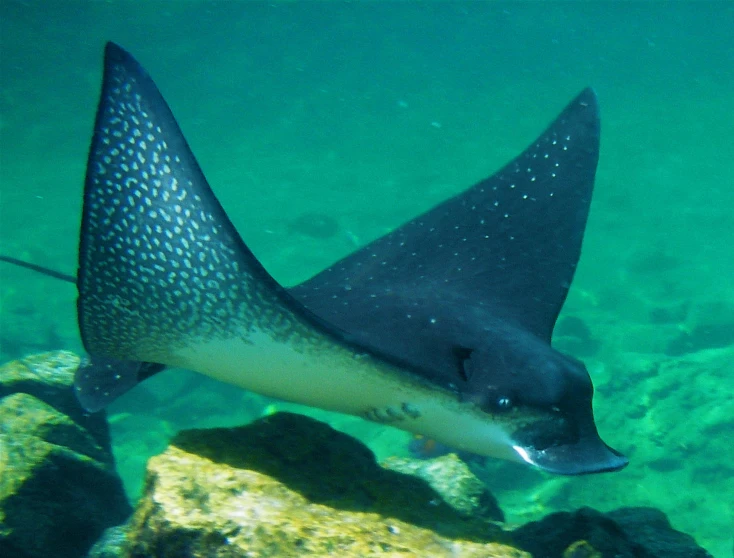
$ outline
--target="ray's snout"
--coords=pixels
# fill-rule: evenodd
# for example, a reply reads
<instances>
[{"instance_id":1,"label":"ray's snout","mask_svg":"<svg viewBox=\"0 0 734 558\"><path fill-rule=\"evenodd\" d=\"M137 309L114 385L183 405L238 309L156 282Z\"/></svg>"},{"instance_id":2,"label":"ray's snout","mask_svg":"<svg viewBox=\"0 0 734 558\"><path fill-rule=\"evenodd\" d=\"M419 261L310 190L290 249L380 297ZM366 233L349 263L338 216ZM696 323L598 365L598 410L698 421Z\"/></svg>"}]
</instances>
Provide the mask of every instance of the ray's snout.
<instances>
[{"instance_id":1,"label":"ray's snout","mask_svg":"<svg viewBox=\"0 0 734 558\"><path fill-rule=\"evenodd\" d=\"M587 412L570 421L563 420L559 421L566 424L564 439L557 443L549 442L550 436L546 433L542 433L543 427L539 428L533 435L526 437L528 443L522 443L513 447L522 460L543 470L550 473L566 475L577 475L617 471L627 466L629 461L624 455L607 445L600 437L595 426L590 406Z\"/></svg>"},{"instance_id":2,"label":"ray's snout","mask_svg":"<svg viewBox=\"0 0 734 558\"><path fill-rule=\"evenodd\" d=\"M585 438L574 444L552 447L541 450L528 449L518 446L514 448L524 461L550 473L565 475L577 475L619 471L628 465L629 461L626 457L603 442L597 435L589 438Z\"/></svg>"}]
</instances>

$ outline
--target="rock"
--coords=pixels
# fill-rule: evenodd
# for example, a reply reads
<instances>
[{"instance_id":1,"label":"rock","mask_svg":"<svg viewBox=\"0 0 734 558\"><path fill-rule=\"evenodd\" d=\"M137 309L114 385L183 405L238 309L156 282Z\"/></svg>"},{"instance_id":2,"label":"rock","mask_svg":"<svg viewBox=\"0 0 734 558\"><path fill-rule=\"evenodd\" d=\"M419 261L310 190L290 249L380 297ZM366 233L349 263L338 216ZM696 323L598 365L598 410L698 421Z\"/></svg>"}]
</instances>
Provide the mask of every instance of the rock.
<instances>
[{"instance_id":1,"label":"rock","mask_svg":"<svg viewBox=\"0 0 734 558\"><path fill-rule=\"evenodd\" d=\"M89 414L79 404L73 392L73 382L74 374L80 363L80 358L73 353L66 351L57 351L29 356L3 365L0 369L0 400L7 395L17 393L26 393L46 403L68 417L91 435L104 450L111 463L111 446L108 427L104 413Z\"/></svg>"},{"instance_id":2,"label":"rock","mask_svg":"<svg viewBox=\"0 0 734 558\"><path fill-rule=\"evenodd\" d=\"M181 432L164 453L149 460L145 493L128 526L129 557L271 556L284 557L333 555L342 557L399 556L528 557L525 553L501 543L506 534L495 524L479 517L468 517L447 504L424 480L379 467L372 453L359 442L319 421L291 413L276 413L244 427L230 429L190 430Z\"/></svg>"},{"instance_id":3,"label":"rock","mask_svg":"<svg viewBox=\"0 0 734 558\"><path fill-rule=\"evenodd\" d=\"M394 457L386 460L381 464L385 468L405 474L413 475L426 481L436 492L440 494L444 501L459 513L468 516L479 517L500 522L504 522L504 515L496 500L484 484L472 473L464 462L454 453L428 460L407 459Z\"/></svg>"},{"instance_id":4,"label":"rock","mask_svg":"<svg viewBox=\"0 0 734 558\"><path fill-rule=\"evenodd\" d=\"M289 224L289 230L307 236L318 239L327 239L336 235L340 229L338 222L333 218L326 214L313 212L306 212L293 219Z\"/></svg>"},{"instance_id":5,"label":"rock","mask_svg":"<svg viewBox=\"0 0 734 558\"><path fill-rule=\"evenodd\" d=\"M74 408L70 398L74 366L79 360L70 353L49 353L0 366L0 496L0 556L77 558L85 553L104 529L124 521L131 512L119 478L114 470L106 421L103 413L85 417L78 405ZM33 374L38 371L38 380L34 385Z\"/></svg>"},{"instance_id":6,"label":"rock","mask_svg":"<svg viewBox=\"0 0 734 558\"><path fill-rule=\"evenodd\" d=\"M694 538L689 535L676 530L672 527L667 517L662 511L648 507L628 507L615 510L606 514L606 516L616 522L625 534L644 550L644 556L653 558L710 558L710 554L696 544Z\"/></svg>"},{"instance_id":7,"label":"rock","mask_svg":"<svg viewBox=\"0 0 734 558\"><path fill-rule=\"evenodd\" d=\"M83 415L83 411L79 406L72 390L73 376L80 363L79 357L71 352L63 351L58 351L34 355L4 364L0 370L0 398L12 393L27 393L55 407L66 414Z\"/></svg>"},{"instance_id":8,"label":"rock","mask_svg":"<svg viewBox=\"0 0 734 558\"><path fill-rule=\"evenodd\" d=\"M82 428L68 417L44 402L24 393L20 393L6 396L0 400L0 416L2 427L2 435L7 439L9 444L18 445L19 440L24 437L33 438L51 445L71 450L92 460L104 464L110 460L110 456L103 447L98 444L88 431Z\"/></svg>"},{"instance_id":9,"label":"rock","mask_svg":"<svg viewBox=\"0 0 734 558\"><path fill-rule=\"evenodd\" d=\"M625 558L711 558L710 554L696 544L692 537L673 529L663 513L653 508L622 508L605 515L590 508L582 508L574 512L561 512L551 514L539 521L529 523L513 531L512 538L517 545L533 555L548 558L606 557Z\"/></svg>"},{"instance_id":10,"label":"rock","mask_svg":"<svg viewBox=\"0 0 734 558\"><path fill-rule=\"evenodd\" d=\"M89 552L86 558L124 558L126 554L127 538L126 526L120 525L121 526L112 527L104 531L102 537L97 541Z\"/></svg>"},{"instance_id":11,"label":"rock","mask_svg":"<svg viewBox=\"0 0 734 558\"><path fill-rule=\"evenodd\" d=\"M668 344L665 353L671 356L680 356L710 349L726 348L734 345L734 305L725 301L711 301L696 303L690 310L688 315L681 321L678 333Z\"/></svg>"},{"instance_id":12,"label":"rock","mask_svg":"<svg viewBox=\"0 0 734 558\"><path fill-rule=\"evenodd\" d=\"M690 330L683 331L675 338L671 340L666 349L666 354L673 356L680 356L711 348L722 348L730 346L734 343L734 321L725 323L703 324L698 325Z\"/></svg>"}]
</instances>

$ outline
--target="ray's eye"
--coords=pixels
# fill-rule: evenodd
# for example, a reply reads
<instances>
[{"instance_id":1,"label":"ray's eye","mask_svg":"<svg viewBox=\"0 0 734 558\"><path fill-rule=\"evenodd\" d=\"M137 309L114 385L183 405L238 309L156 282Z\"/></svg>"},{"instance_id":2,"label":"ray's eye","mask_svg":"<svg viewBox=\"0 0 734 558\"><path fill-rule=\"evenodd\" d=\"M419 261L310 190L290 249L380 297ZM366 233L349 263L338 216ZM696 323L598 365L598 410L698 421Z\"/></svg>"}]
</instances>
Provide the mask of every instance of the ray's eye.
<instances>
[{"instance_id":1,"label":"ray's eye","mask_svg":"<svg viewBox=\"0 0 734 558\"><path fill-rule=\"evenodd\" d=\"M498 411L506 411L512 408L514 404L512 400L508 397L500 397L495 401L495 406Z\"/></svg>"}]
</instances>

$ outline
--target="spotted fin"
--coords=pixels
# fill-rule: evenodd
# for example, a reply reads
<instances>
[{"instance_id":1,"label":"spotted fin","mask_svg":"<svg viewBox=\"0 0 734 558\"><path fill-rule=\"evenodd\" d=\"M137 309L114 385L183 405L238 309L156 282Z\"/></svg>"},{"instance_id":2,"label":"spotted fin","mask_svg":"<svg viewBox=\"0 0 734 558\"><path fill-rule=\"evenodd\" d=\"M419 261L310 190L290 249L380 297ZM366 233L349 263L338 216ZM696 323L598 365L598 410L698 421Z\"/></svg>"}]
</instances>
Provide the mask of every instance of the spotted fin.
<instances>
[{"instance_id":1,"label":"spotted fin","mask_svg":"<svg viewBox=\"0 0 734 558\"><path fill-rule=\"evenodd\" d=\"M86 357L81 363L75 374L74 387L77 398L82 407L90 412L97 412L142 381L165 369L163 364L132 361L124 361L99 355L94 357Z\"/></svg>"},{"instance_id":2,"label":"spotted fin","mask_svg":"<svg viewBox=\"0 0 734 558\"><path fill-rule=\"evenodd\" d=\"M144 69L123 49L111 42L106 46L103 84L88 161L79 253L78 296L78 318L82 339L94 365L81 368L76 381L80 399L89 409L97 409L134 385L141 371L154 370L157 363L202 369L202 363L181 358L181 353L211 340L236 338L247 344L250 334L287 342L292 336L309 334L333 339L332 332L277 284L246 247L208 185L167 104ZM121 360L121 374L116 385L108 363Z\"/></svg>"},{"instance_id":3,"label":"spotted fin","mask_svg":"<svg viewBox=\"0 0 734 558\"><path fill-rule=\"evenodd\" d=\"M583 90L526 150L497 173L353 253L294 289L292 293L316 313L390 353L405 350L389 346L394 341L402 346L419 335L386 336L386 320L399 322L395 327L407 332L416 325L416 316L425 314L437 305L429 300L439 293L442 301L468 301L471 307L482 307L493 315L525 329L549 342L555 323L566 297L578 262L591 199L599 150L599 108L592 88ZM396 295L402 297L407 312L394 312Z\"/></svg>"}]
</instances>

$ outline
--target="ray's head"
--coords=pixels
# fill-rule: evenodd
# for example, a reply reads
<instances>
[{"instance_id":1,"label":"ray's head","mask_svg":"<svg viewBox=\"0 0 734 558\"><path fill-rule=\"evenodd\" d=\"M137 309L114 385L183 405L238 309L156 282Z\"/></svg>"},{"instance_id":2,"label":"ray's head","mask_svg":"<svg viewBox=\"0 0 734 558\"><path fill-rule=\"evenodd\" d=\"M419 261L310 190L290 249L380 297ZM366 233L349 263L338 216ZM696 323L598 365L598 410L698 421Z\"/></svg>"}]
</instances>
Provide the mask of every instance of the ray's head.
<instances>
[{"instance_id":1,"label":"ray's head","mask_svg":"<svg viewBox=\"0 0 734 558\"><path fill-rule=\"evenodd\" d=\"M602 441L594 423L592 404L593 386L587 370L582 362L562 354L529 336L521 341L526 345L523 351L498 351L496 347L464 351L459 363L463 384L459 388L463 399L500 426L507 435L508 450L504 456L512 460L525 462L552 473L574 475L620 470L628 464L627 459Z\"/></svg>"}]
</instances>

